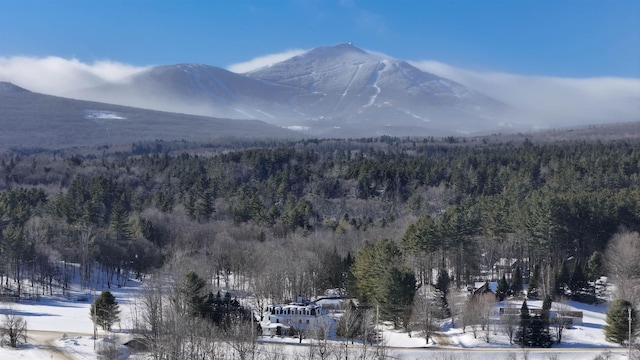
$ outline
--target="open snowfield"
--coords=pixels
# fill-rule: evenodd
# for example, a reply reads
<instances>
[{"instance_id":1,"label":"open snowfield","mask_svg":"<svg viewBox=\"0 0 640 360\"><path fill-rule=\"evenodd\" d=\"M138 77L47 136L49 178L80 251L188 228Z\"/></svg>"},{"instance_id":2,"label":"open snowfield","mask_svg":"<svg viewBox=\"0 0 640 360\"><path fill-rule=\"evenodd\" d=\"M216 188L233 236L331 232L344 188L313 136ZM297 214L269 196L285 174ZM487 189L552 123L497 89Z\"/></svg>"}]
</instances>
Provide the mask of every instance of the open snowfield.
<instances>
[{"instance_id":1,"label":"open snowfield","mask_svg":"<svg viewBox=\"0 0 640 360\"><path fill-rule=\"evenodd\" d=\"M0 318L10 309L26 319L28 328L28 343L20 349L0 348L0 360L51 359L63 360L80 359L99 359L94 347L99 350L115 343L120 344L129 339L134 295L139 291L141 284L130 280L126 287L110 289L121 306L121 322L114 325L114 332L109 334L99 329L98 340L93 340L93 327L89 314L93 293L89 291L40 298L33 300L1 304ZM593 359L599 355L607 353L610 360L627 359L627 349L605 341L602 327L605 322L606 305L590 305L571 302L568 310L584 311L583 325L564 330L562 343L550 349L529 349L524 351L515 345L510 345L507 336L498 328L490 333L490 344L480 332L476 339L468 328L465 334L461 329L443 325L444 330L435 337L436 343L426 344L425 340L414 333L412 338L405 332L385 327L383 334L383 342L387 347L386 353L393 359L541 359ZM296 355L299 359L314 342L305 338L301 347L297 339L262 337L260 351L267 353L277 351L281 354ZM141 359L140 355L131 355L124 347L120 347L119 359ZM528 301L529 308L541 308L541 301ZM343 342L331 341L336 348L344 346ZM347 345L355 347L360 345Z\"/></svg>"},{"instance_id":2,"label":"open snowfield","mask_svg":"<svg viewBox=\"0 0 640 360\"><path fill-rule=\"evenodd\" d=\"M91 291L77 291L51 296L44 296L37 299L0 304L0 322L7 312L11 311L27 320L27 344L17 350L6 347L0 348L0 360L29 359L99 359L94 349L100 349L111 345L115 342L122 343L124 339L128 339L128 333L131 328L131 305L135 295L141 284L130 280L127 287L107 289L112 292L120 306L121 312L121 322L114 324L113 333L108 333L98 328L98 337L94 342L93 331L93 324L90 317L90 306L94 297L99 296L101 290ZM122 347L120 359L125 359L129 357L126 350Z\"/></svg>"}]
</instances>

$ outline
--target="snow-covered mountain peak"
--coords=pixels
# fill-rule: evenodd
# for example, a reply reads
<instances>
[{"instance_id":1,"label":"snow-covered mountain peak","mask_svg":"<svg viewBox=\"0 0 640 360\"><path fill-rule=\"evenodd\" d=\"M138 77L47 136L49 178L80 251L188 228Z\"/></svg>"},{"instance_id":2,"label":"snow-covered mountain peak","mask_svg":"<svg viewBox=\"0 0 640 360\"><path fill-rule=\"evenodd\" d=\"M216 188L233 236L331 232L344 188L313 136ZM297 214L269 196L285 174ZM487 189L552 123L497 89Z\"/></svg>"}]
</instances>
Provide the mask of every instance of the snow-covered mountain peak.
<instances>
[{"instance_id":1,"label":"snow-covered mountain peak","mask_svg":"<svg viewBox=\"0 0 640 360\"><path fill-rule=\"evenodd\" d=\"M334 57L338 57L342 56L351 55L370 56L370 54L362 49L358 48L351 43L345 43L332 46L328 46L318 47L310 50L306 53L300 56Z\"/></svg>"}]
</instances>

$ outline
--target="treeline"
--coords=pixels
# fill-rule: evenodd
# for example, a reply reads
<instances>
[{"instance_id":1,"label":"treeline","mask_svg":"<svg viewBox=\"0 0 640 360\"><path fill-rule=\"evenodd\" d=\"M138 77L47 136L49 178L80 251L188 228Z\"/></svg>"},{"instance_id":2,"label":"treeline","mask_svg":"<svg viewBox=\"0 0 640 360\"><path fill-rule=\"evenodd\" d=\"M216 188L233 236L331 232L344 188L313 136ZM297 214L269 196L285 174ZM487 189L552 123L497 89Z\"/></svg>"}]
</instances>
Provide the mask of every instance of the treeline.
<instances>
[{"instance_id":1,"label":"treeline","mask_svg":"<svg viewBox=\"0 0 640 360\"><path fill-rule=\"evenodd\" d=\"M637 141L585 142L549 144L494 144L456 139L435 140L386 137L354 140L308 140L296 142L228 143L201 147L137 143L130 151L114 153L66 153L6 154L0 162L0 249L2 256L0 272L7 287L11 277L19 286L27 275L42 293L57 285L64 286L73 270L87 280L98 265L106 270L105 285L117 285L133 273L137 275L180 261L189 263L201 276L211 278L216 286L256 291L273 300L293 299L297 294L316 295L328 287L347 287L354 258L362 246L386 238L398 247L398 276L410 274L420 283L435 283L432 269L449 269L457 286L469 283L502 258L517 259L526 279L533 270L556 274L565 266L585 268L590 258L604 251L609 239L621 229L640 231L640 153ZM70 262L81 266L68 268Z\"/></svg>"}]
</instances>

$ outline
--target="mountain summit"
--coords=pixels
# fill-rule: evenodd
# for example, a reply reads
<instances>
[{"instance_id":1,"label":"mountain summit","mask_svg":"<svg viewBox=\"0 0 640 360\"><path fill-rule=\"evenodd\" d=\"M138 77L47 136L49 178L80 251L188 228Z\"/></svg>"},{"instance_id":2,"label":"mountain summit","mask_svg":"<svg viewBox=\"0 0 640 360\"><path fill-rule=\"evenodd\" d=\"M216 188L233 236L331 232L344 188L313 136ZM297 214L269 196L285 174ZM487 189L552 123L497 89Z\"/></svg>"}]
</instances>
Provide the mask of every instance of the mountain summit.
<instances>
[{"instance_id":1,"label":"mountain summit","mask_svg":"<svg viewBox=\"0 0 640 360\"><path fill-rule=\"evenodd\" d=\"M502 114L508 107L496 100L467 88L459 83L422 71L405 61L368 52L348 43L333 46L319 47L281 62L243 74L234 73L214 66L195 64L182 64L156 67L134 75L125 82L85 90L72 95L78 98L169 111L238 119L258 119L275 125L303 131L314 136L349 137L380 135L414 135L419 136L491 131L500 130Z\"/></svg>"}]
</instances>

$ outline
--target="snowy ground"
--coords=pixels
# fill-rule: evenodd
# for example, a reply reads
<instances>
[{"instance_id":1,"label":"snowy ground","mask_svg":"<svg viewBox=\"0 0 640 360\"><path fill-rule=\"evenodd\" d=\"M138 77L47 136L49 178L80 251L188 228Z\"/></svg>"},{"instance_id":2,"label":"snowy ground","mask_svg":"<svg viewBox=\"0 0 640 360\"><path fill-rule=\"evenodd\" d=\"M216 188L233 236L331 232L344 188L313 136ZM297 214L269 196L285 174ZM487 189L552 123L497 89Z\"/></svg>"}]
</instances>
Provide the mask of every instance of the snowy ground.
<instances>
[{"instance_id":1,"label":"snowy ground","mask_svg":"<svg viewBox=\"0 0 640 360\"><path fill-rule=\"evenodd\" d=\"M110 289L121 306L121 322L115 325L113 334L100 331L97 341L93 339L93 327L89 314L93 294L89 292L79 292L65 296L43 297L37 300L0 305L0 316L8 311L7 306L26 319L28 327L28 344L19 349L0 348L0 360L47 359L67 360L76 359L99 359L94 348L104 349L115 343L121 344L127 339L131 324L133 298L141 283L130 281L127 287ZM472 332L450 327L435 338L436 343L428 344L414 333L412 338L405 332L394 330L387 326L383 333L384 344L388 346L387 354L396 359L522 359L593 359L598 355L609 353L609 360L626 359L626 349L605 341L602 327L605 322L606 305L589 305L570 302L570 310L584 311L583 325L564 330L563 343L550 349L535 349L524 351L515 345L509 345L507 336L499 329L491 333L490 344L481 336L474 338ZM297 339L263 337L262 351L277 351L281 354L304 354L305 348L299 346ZM541 307L540 301L528 301L529 308ZM119 359L134 358L122 350ZM332 345L336 348L344 346L343 342L333 341ZM303 345L312 346L314 341L305 339Z\"/></svg>"},{"instance_id":2,"label":"snowy ground","mask_svg":"<svg viewBox=\"0 0 640 360\"><path fill-rule=\"evenodd\" d=\"M93 324L90 317L90 305L93 300L93 296L99 296L101 290L94 291L81 291L44 297L32 300L21 301L17 303L0 303L0 321L5 313L11 311L27 320L27 344L19 349L12 349L8 347L0 348L0 359L4 360L49 359L65 360L70 359L98 359L95 349L111 349L115 343L122 343L124 339L128 339L128 331L131 327L131 305L135 294L140 286L139 282L129 281L126 287L109 289L115 297L121 308L121 322L114 325L113 333L108 333L98 328L98 336L94 342L93 331ZM125 350L119 358L124 359L128 357Z\"/></svg>"}]
</instances>

